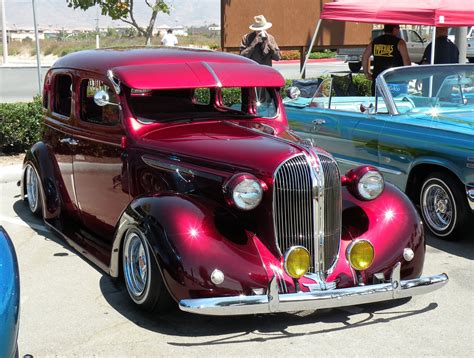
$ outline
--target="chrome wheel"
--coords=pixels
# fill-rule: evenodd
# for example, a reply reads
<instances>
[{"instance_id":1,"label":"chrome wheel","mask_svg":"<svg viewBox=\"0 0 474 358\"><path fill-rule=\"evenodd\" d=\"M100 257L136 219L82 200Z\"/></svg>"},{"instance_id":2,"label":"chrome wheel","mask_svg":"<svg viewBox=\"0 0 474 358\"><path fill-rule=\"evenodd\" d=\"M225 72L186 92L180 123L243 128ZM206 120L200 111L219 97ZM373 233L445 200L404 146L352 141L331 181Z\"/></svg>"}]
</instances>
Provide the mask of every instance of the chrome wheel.
<instances>
[{"instance_id":1,"label":"chrome wheel","mask_svg":"<svg viewBox=\"0 0 474 358\"><path fill-rule=\"evenodd\" d=\"M424 188L422 200L422 205L424 216L430 226L436 231L441 232L449 228L455 216L455 210L452 198L444 188L438 184L432 184L425 188Z\"/></svg>"},{"instance_id":2,"label":"chrome wheel","mask_svg":"<svg viewBox=\"0 0 474 358\"><path fill-rule=\"evenodd\" d=\"M445 237L451 234L456 226L458 213L456 201L450 186L439 177L433 177L427 179L422 187L420 201L422 214L426 224L433 233L440 237Z\"/></svg>"},{"instance_id":3,"label":"chrome wheel","mask_svg":"<svg viewBox=\"0 0 474 358\"><path fill-rule=\"evenodd\" d=\"M150 275L149 267L150 259L149 251L146 242L138 232L134 230L129 230L126 235L123 250L123 267L124 277L127 289L131 297L137 304L141 304L146 298L149 287Z\"/></svg>"},{"instance_id":4,"label":"chrome wheel","mask_svg":"<svg viewBox=\"0 0 474 358\"><path fill-rule=\"evenodd\" d=\"M26 169L26 185L27 199L31 212L37 213L39 209L39 181L35 170L30 163Z\"/></svg>"}]
</instances>

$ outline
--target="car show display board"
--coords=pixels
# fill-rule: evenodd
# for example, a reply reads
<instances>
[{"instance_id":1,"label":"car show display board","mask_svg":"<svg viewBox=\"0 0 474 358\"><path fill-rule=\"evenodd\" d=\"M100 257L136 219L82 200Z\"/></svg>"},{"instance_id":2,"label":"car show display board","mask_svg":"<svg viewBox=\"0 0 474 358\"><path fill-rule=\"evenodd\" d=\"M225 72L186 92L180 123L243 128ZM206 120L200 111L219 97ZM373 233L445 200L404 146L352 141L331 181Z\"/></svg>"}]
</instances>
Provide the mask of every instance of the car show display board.
<instances>
[{"instance_id":1,"label":"car show display board","mask_svg":"<svg viewBox=\"0 0 474 358\"><path fill-rule=\"evenodd\" d=\"M254 15L264 15L267 20L274 25L269 31L275 38L280 48L284 50L297 50L304 51L309 45L324 4L332 0L301 0L290 2L286 0L221 0L221 46L224 51L238 51L242 36L250 31L249 27L254 21ZM372 24L324 20L313 48L318 49L333 49L345 46L365 46L371 41Z\"/></svg>"}]
</instances>

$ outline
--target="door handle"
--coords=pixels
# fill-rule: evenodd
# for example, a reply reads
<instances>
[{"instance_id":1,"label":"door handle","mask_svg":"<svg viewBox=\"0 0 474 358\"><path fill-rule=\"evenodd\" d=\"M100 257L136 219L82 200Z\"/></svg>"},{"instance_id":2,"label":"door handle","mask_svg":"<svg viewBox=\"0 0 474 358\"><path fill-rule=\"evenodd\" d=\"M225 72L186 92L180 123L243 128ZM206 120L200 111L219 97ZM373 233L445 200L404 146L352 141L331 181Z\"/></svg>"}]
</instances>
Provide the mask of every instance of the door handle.
<instances>
[{"instance_id":1,"label":"door handle","mask_svg":"<svg viewBox=\"0 0 474 358\"><path fill-rule=\"evenodd\" d=\"M315 126L319 126L324 124L327 122L323 119L316 119L318 120L313 120L312 122Z\"/></svg>"},{"instance_id":2,"label":"door handle","mask_svg":"<svg viewBox=\"0 0 474 358\"><path fill-rule=\"evenodd\" d=\"M65 138L60 139L60 143L63 143L71 145L77 145L78 143L78 141L72 138L67 137Z\"/></svg>"}]
</instances>

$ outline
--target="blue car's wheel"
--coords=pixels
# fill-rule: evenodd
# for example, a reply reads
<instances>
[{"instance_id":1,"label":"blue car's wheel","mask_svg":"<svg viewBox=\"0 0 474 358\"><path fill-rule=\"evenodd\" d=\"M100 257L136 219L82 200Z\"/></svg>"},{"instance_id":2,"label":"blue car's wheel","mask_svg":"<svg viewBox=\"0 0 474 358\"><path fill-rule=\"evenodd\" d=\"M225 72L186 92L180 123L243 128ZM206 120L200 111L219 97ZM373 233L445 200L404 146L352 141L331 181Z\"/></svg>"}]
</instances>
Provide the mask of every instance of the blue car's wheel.
<instances>
[{"instance_id":1,"label":"blue car's wheel","mask_svg":"<svg viewBox=\"0 0 474 358\"><path fill-rule=\"evenodd\" d=\"M420 202L421 212L425 223L431 232L435 235L443 239L450 240L456 240L461 238L467 225L468 217L467 203L459 184L456 180L449 175L444 173L433 173L427 177L423 184L420 195Z\"/></svg>"},{"instance_id":2,"label":"blue car's wheel","mask_svg":"<svg viewBox=\"0 0 474 358\"><path fill-rule=\"evenodd\" d=\"M164 284L156 262L154 258L150 253L147 241L143 232L138 228L135 227L128 230L125 235L123 243L122 259L124 280L129 295L133 302L141 308L150 311L155 311L159 312L168 307L171 299Z\"/></svg>"},{"instance_id":3,"label":"blue car's wheel","mask_svg":"<svg viewBox=\"0 0 474 358\"><path fill-rule=\"evenodd\" d=\"M27 163L25 173L25 178L27 199L28 205L31 212L36 215L40 214L42 206L41 205L41 200L40 183L37 172L31 163Z\"/></svg>"}]
</instances>

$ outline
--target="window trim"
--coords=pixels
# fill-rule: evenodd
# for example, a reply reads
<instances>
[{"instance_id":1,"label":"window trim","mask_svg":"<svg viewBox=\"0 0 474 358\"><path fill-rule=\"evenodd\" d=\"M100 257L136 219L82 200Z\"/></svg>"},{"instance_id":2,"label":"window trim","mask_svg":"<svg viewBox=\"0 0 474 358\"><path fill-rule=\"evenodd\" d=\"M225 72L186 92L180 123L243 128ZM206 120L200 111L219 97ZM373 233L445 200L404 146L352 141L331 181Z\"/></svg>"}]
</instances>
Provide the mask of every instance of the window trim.
<instances>
[{"instance_id":1,"label":"window trim","mask_svg":"<svg viewBox=\"0 0 474 358\"><path fill-rule=\"evenodd\" d=\"M49 109L51 114L58 119L64 121L72 121L73 115L75 112L74 97L75 93L74 88L75 90L75 83L73 74L66 70L55 71L52 73L51 86L49 100ZM63 114L56 111L55 104L56 98L57 76L69 76L71 80L71 107L70 111L69 116ZM52 91L52 96L50 95Z\"/></svg>"}]
</instances>

